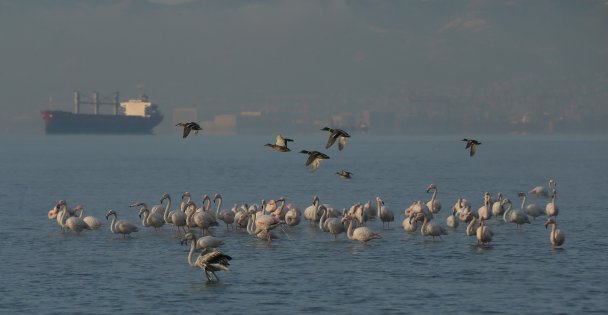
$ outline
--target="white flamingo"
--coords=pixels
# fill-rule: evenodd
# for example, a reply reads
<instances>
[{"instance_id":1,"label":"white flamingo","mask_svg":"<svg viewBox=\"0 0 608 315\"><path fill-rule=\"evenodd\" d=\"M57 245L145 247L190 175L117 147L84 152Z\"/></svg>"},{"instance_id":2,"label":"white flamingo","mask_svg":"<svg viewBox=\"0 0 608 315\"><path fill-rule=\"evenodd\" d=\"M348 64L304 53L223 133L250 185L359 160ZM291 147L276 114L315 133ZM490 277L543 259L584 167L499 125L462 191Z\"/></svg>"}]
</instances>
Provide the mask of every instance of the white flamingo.
<instances>
[{"instance_id":1,"label":"white flamingo","mask_svg":"<svg viewBox=\"0 0 608 315\"><path fill-rule=\"evenodd\" d=\"M191 248L188 255L188 262L190 266L202 269L204 274L209 282L219 282L219 277L214 273L217 271L229 271L229 262L232 258L215 249L210 250L205 248L194 262L193 255L196 249L195 238L194 233L187 233L181 242L182 245L187 244L188 240L191 240Z\"/></svg>"},{"instance_id":2,"label":"white flamingo","mask_svg":"<svg viewBox=\"0 0 608 315\"><path fill-rule=\"evenodd\" d=\"M315 195L313 198L313 203L304 210L304 218L309 221L309 224L314 223L312 222L317 223L319 219L319 212L320 204L319 197Z\"/></svg>"},{"instance_id":3,"label":"white flamingo","mask_svg":"<svg viewBox=\"0 0 608 315\"><path fill-rule=\"evenodd\" d=\"M298 208L294 207L291 203L286 207L289 209L285 215L285 223L289 226L295 226L299 224L301 220L301 212Z\"/></svg>"},{"instance_id":4,"label":"white flamingo","mask_svg":"<svg viewBox=\"0 0 608 315\"><path fill-rule=\"evenodd\" d=\"M551 202L547 203L546 208L545 206L546 215L550 217L554 217L558 215L559 213L559 208L556 203L556 196L557 194L555 189L552 190Z\"/></svg>"},{"instance_id":5,"label":"white flamingo","mask_svg":"<svg viewBox=\"0 0 608 315\"><path fill-rule=\"evenodd\" d=\"M67 228L73 231L79 236L80 232L86 229L91 229L80 217L70 216L67 209L67 205L63 199L60 203L60 207L62 210L61 220L60 224L63 228Z\"/></svg>"},{"instance_id":6,"label":"white flamingo","mask_svg":"<svg viewBox=\"0 0 608 315\"><path fill-rule=\"evenodd\" d=\"M352 217L346 216L341 220L345 221L349 221L347 232L347 238L351 240L356 240L364 243L365 245L369 241L376 239L381 239L382 237L381 235L373 231L367 227L361 227L353 228L353 221L355 221Z\"/></svg>"},{"instance_id":7,"label":"white flamingo","mask_svg":"<svg viewBox=\"0 0 608 315\"><path fill-rule=\"evenodd\" d=\"M456 208L453 208L452 210L452 214L447 217L446 221L446 225L449 227L454 229L458 227L459 223L458 218L457 220L456 215L457 211Z\"/></svg>"},{"instance_id":8,"label":"white flamingo","mask_svg":"<svg viewBox=\"0 0 608 315\"><path fill-rule=\"evenodd\" d=\"M156 231L165 224L164 218L158 213L154 214L150 214L150 211L145 203L137 203L129 206L132 207L140 207L139 216L141 219L143 214L142 226L147 227L153 227Z\"/></svg>"},{"instance_id":9,"label":"white flamingo","mask_svg":"<svg viewBox=\"0 0 608 315\"><path fill-rule=\"evenodd\" d=\"M430 212L434 214L438 214L442 208L442 207L441 203L437 200L436 201L437 190L437 186L434 184L430 184L427 189L427 193L428 193L433 190L433 194L431 198L426 204L429 209Z\"/></svg>"},{"instance_id":10,"label":"white flamingo","mask_svg":"<svg viewBox=\"0 0 608 315\"><path fill-rule=\"evenodd\" d=\"M376 200L378 212L378 216L382 222L383 230L384 228L384 224L387 223L387 228L389 228L391 222L395 221L394 220L394 215L393 213L388 207L384 206L384 202L379 196L375 198L377 199ZM363 208L361 210L363 213Z\"/></svg>"},{"instance_id":11,"label":"white flamingo","mask_svg":"<svg viewBox=\"0 0 608 315\"><path fill-rule=\"evenodd\" d=\"M110 225L110 229L113 234L121 234L123 235L123 239L125 239L127 234L130 234L134 232L138 232L138 228L136 226L125 220L121 220L117 221L117 215L115 211L110 209L106 215L106 220L110 216L114 216L112 221Z\"/></svg>"},{"instance_id":12,"label":"white flamingo","mask_svg":"<svg viewBox=\"0 0 608 315\"><path fill-rule=\"evenodd\" d=\"M465 231L466 235L469 236L476 235L476 232L479 226L479 224L478 219L476 215L472 213L469 213L468 216L469 217L468 220L469 222Z\"/></svg>"},{"instance_id":13,"label":"white flamingo","mask_svg":"<svg viewBox=\"0 0 608 315\"><path fill-rule=\"evenodd\" d=\"M89 228L93 230L98 229L103 225L103 222L95 217L91 216L82 217L84 216L84 210L83 206L79 205L77 205L73 210L75 214L78 211L80 211L79 219L80 218L86 223Z\"/></svg>"},{"instance_id":14,"label":"white flamingo","mask_svg":"<svg viewBox=\"0 0 608 315\"><path fill-rule=\"evenodd\" d=\"M217 200L217 202L216 217L221 220L226 224L226 228L228 231L228 226L233 227L233 224L235 220L235 213L231 210L221 210L223 199L222 195L218 193L216 193L213 201L215 204Z\"/></svg>"},{"instance_id":15,"label":"white flamingo","mask_svg":"<svg viewBox=\"0 0 608 315\"><path fill-rule=\"evenodd\" d=\"M522 210L523 210L525 214L533 218L534 219L539 216L544 215L545 213L541 207L535 204L528 204L524 206L522 206ZM527 197L526 193L522 192L519 194L523 194L523 204L527 204Z\"/></svg>"},{"instance_id":16,"label":"white flamingo","mask_svg":"<svg viewBox=\"0 0 608 315\"><path fill-rule=\"evenodd\" d=\"M500 216L502 216L504 212L504 208L502 202L504 199L502 193L499 192L498 194L497 201L493 202L492 207L492 214L497 217Z\"/></svg>"},{"instance_id":17,"label":"white flamingo","mask_svg":"<svg viewBox=\"0 0 608 315\"><path fill-rule=\"evenodd\" d=\"M476 237L479 245L485 245L491 242L493 237L493 231L488 227L484 225L484 223L485 219L480 219L480 223L479 226L476 231Z\"/></svg>"},{"instance_id":18,"label":"white flamingo","mask_svg":"<svg viewBox=\"0 0 608 315\"><path fill-rule=\"evenodd\" d=\"M549 198L549 190L553 189L556 185L556 181L554 179L550 179L548 182L548 188L543 186L536 186L527 193L535 195L537 197Z\"/></svg>"},{"instance_id":19,"label":"white flamingo","mask_svg":"<svg viewBox=\"0 0 608 315\"><path fill-rule=\"evenodd\" d=\"M165 222L173 225L176 229L176 234L178 238L180 235L180 227L186 234L186 230L185 228L187 215L181 208L181 206L179 210L170 211L171 198L166 192L160 200L162 206L163 200L168 200L167 206L166 206L164 214L164 218Z\"/></svg>"},{"instance_id":20,"label":"white flamingo","mask_svg":"<svg viewBox=\"0 0 608 315\"><path fill-rule=\"evenodd\" d=\"M484 196L484 204L483 206L479 208L477 212L480 220L488 220L492 217L491 202L491 197L489 193L485 191Z\"/></svg>"},{"instance_id":21,"label":"white flamingo","mask_svg":"<svg viewBox=\"0 0 608 315\"><path fill-rule=\"evenodd\" d=\"M249 212L250 217L248 223L247 230L250 235L254 235L259 239L263 239L271 243L271 239L278 239L279 237L274 233L273 229L277 227L279 223L272 224L268 224L270 221L269 216L275 222L273 217L268 215L260 215L260 221L257 220L258 214L255 212ZM258 222L262 223L262 225L257 225ZM261 216L266 216L262 218Z\"/></svg>"},{"instance_id":22,"label":"white flamingo","mask_svg":"<svg viewBox=\"0 0 608 315\"><path fill-rule=\"evenodd\" d=\"M513 210L511 201L507 197L503 201L504 204L507 204L507 208L503 214L503 218L504 222L509 223L515 223L518 229L520 229L522 225L526 223L531 223L526 213L522 209L517 210ZM526 199L524 191L517 194L522 199L522 203L521 208L524 209Z\"/></svg>"},{"instance_id":23,"label":"white flamingo","mask_svg":"<svg viewBox=\"0 0 608 315\"><path fill-rule=\"evenodd\" d=\"M549 237L550 241L553 246L560 246L564 244L565 240L565 235L561 230L557 228L557 224L555 218L553 217L549 217L545 224L545 227L549 226L547 225L552 225L552 230Z\"/></svg>"},{"instance_id":24,"label":"white flamingo","mask_svg":"<svg viewBox=\"0 0 608 315\"><path fill-rule=\"evenodd\" d=\"M419 221L422 220L423 222L421 228L421 234L427 236L432 236L434 240L438 236L441 240L441 235L448 235L447 230L441 226L436 221L431 219L422 213L417 213L415 220Z\"/></svg>"}]
</instances>

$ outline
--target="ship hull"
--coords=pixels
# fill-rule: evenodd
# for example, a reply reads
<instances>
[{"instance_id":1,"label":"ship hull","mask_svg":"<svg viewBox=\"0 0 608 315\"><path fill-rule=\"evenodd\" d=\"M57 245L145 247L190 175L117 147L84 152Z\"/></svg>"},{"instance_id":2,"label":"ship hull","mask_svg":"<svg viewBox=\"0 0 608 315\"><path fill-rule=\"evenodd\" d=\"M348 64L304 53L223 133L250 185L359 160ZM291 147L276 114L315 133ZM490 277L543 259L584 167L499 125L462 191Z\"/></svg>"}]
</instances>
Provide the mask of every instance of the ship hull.
<instances>
[{"instance_id":1,"label":"ship hull","mask_svg":"<svg viewBox=\"0 0 608 315\"><path fill-rule=\"evenodd\" d=\"M62 111L42 111L41 114L45 123L45 133L50 135L57 134L153 134L153 128L159 124L162 120L163 116L159 114L151 115L147 117L118 115L75 114L70 112Z\"/></svg>"}]
</instances>

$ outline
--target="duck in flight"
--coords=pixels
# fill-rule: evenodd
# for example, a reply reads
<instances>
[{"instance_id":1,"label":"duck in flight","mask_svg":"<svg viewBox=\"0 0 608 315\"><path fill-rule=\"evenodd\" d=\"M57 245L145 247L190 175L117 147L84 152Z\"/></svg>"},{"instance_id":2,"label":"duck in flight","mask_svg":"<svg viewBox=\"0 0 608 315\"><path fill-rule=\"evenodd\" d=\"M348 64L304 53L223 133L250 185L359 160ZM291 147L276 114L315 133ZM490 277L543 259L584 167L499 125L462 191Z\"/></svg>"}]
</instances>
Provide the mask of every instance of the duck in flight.
<instances>
[{"instance_id":1,"label":"duck in flight","mask_svg":"<svg viewBox=\"0 0 608 315\"><path fill-rule=\"evenodd\" d=\"M464 138L465 139L461 140L466 142L466 146L465 149L470 149L470 156L472 156L476 153L477 149L477 146L482 144L482 143L476 140L472 139L468 139Z\"/></svg>"},{"instance_id":2,"label":"duck in flight","mask_svg":"<svg viewBox=\"0 0 608 315\"><path fill-rule=\"evenodd\" d=\"M351 179L353 174L350 172L343 170L340 171L335 173L339 176L344 179Z\"/></svg>"},{"instance_id":3,"label":"duck in flight","mask_svg":"<svg viewBox=\"0 0 608 315\"><path fill-rule=\"evenodd\" d=\"M194 130L195 135L199 133L197 132L203 129L201 127L198 123L194 122L181 122L177 124L174 126L179 126L183 127L183 138L186 138L189 134L191 130Z\"/></svg>"},{"instance_id":4,"label":"duck in flight","mask_svg":"<svg viewBox=\"0 0 608 315\"><path fill-rule=\"evenodd\" d=\"M326 159L330 159L330 157L323 153L316 151L309 151L303 150L299 152L301 153L308 154L308 158L306 162L306 166L308 167L311 172L313 172L319 167L322 160Z\"/></svg>"},{"instance_id":5,"label":"duck in flight","mask_svg":"<svg viewBox=\"0 0 608 315\"><path fill-rule=\"evenodd\" d=\"M331 147L335 142L337 139L338 141L338 146L340 151L343 150L344 146L346 142L346 138L351 137L348 133L341 129L334 129L327 127L325 127L320 130L325 131L329 131L330 133L328 141L325 148L327 149Z\"/></svg>"},{"instance_id":6,"label":"duck in flight","mask_svg":"<svg viewBox=\"0 0 608 315\"><path fill-rule=\"evenodd\" d=\"M264 145L270 147L273 149L279 152L287 152L291 151L287 146L287 142L292 142L295 140L291 139L283 138L280 134L276 136L276 139L275 144L268 143Z\"/></svg>"}]
</instances>

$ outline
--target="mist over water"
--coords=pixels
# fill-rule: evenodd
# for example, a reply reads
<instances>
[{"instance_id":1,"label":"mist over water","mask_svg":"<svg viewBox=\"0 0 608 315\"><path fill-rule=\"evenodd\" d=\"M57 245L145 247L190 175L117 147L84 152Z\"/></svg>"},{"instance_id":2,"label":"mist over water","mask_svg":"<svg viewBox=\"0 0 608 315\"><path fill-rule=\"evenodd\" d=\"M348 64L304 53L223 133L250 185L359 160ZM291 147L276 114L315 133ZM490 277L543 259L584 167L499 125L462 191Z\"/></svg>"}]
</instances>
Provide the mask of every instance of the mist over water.
<instances>
[{"instance_id":1,"label":"mist over water","mask_svg":"<svg viewBox=\"0 0 608 315\"><path fill-rule=\"evenodd\" d=\"M0 181L0 243L0 311L4 313L181 313L190 311L236 313L406 313L575 313L608 311L606 279L608 267L603 224L608 220L601 192L608 188L607 143L605 137L534 137L492 136L476 138L483 143L474 157L469 157L459 137L388 137L352 136L343 151L324 149L326 134L296 138L290 145L292 152L280 154L262 145L275 139L271 136L213 137L202 135L187 138L156 136L26 136L0 138L2 174ZM311 204L313 195L339 209L380 196L396 215L388 230L382 230L380 221L371 221L368 226L384 236L364 246L341 235L338 240L303 221L270 245L247 234L217 226L213 232L227 243L220 249L233 257L230 272L219 272L219 284L207 284L201 271L187 266L188 247L181 245L168 225L158 232L142 226L136 210L127 207L138 200L155 206L164 192L170 193L176 206L183 191L189 191L198 205L204 194L222 193L226 210L236 203L257 203L282 196L302 210ZM557 180L560 229L567 235L563 249L552 249L542 216L520 230L494 218L487 223L496 233L490 247L478 248L474 237L466 237L463 223L440 240L402 231L403 210L416 200L430 200L426 187L435 182L443 208L436 219L443 226L453 204L462 196L470 201L474 212L481 206L483 192L502 193L519 209L518 193L546 183L550 177ZM47 220L46 213L62 198L72 207L82 203L86 214L103 220L108 208L141 228L128 241L110 233L107 223L101 230L62 234L56 222ZM307 171L301 149L322 151L330 156L314 174ZM341 169L352 171L354 179L346 181L333 174ZM544 206L549 200L531 197L529 201Z\"/></svg>"}]
</instances>

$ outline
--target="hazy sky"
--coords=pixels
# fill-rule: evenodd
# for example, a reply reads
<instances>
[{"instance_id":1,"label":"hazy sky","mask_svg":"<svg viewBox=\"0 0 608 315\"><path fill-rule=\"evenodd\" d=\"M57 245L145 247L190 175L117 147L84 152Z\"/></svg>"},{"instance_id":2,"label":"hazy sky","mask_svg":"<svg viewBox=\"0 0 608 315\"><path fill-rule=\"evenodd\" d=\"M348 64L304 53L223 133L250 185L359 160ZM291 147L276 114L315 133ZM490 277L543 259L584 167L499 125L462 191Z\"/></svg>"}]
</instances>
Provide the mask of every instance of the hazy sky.
<instances>
[{"instance_id":1,"label":"hazy sky","mask_svg":"<svg viewBox=\"0 0 608 315\"><path fill-rule=\"evenodd\" d=\"M451 1L346 1L254 1L136 0L75 1L64 0L44 1L0 0L0 103L2 115L0 133L10 133L25 128L41 131L43 127L38 111L47 107L49 96L53 96L57 108L71 109L71 94L75 88L87 94L94 90L109 96L115 91L121 91L121 98L138 96L138 85L170 115L172 107L199 106L211 98L244 103L267 96L328 95L377 95L407 88L479 86L520 76L583 80L608 74L608 0L586 1L489 1L473 0Z\"/></svg>"}]
</instances>

